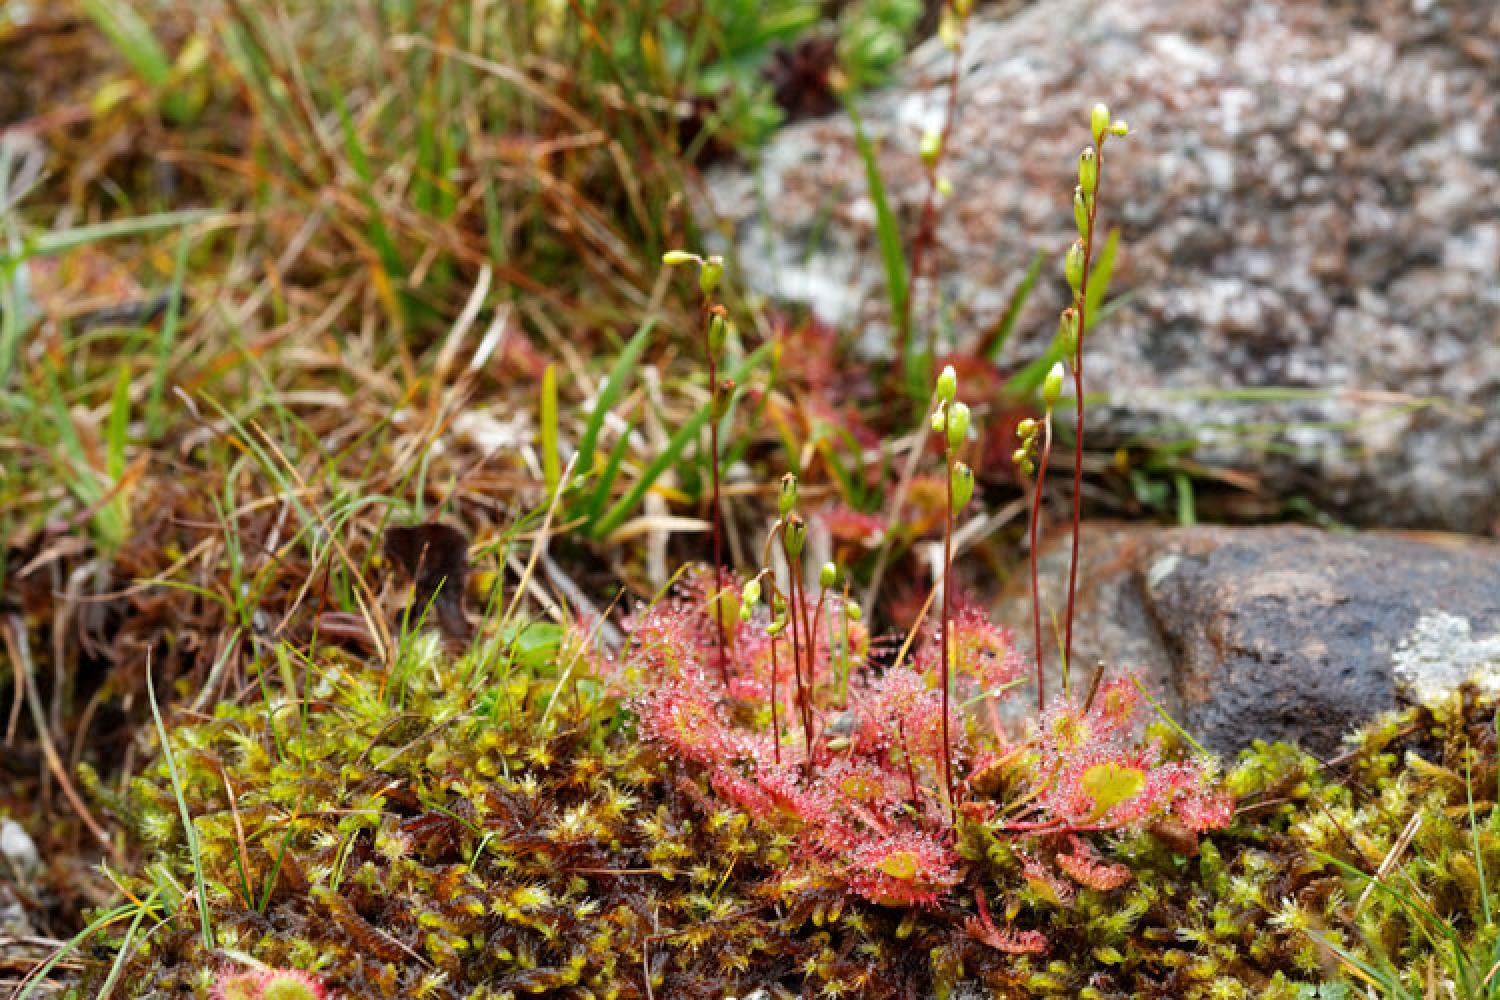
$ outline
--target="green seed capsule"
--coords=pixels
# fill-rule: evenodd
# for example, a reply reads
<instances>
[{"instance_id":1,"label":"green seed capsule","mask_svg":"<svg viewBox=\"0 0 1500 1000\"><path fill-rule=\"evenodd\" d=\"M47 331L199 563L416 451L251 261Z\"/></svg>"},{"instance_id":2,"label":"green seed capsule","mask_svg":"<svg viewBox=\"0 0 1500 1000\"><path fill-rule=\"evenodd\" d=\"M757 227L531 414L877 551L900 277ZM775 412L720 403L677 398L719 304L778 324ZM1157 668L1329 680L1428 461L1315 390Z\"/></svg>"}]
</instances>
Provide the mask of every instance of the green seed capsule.
<instances>
[{"instance_id":1,"label":"green seed capsule","mask_svg":"<svg viewBox=\"0 0 1500 1000\"><path fill-rule=\"evenodd\" d=\"M955 398L957 385L956 380L956 373L952 365L946 365L938 377L936 385L936 394L939 400L946 402L950 402Z\"/></svg>"},{"instance_id":2,"label":"green seed capsule","mask_svg":"<svg viewBox=\"0 0 1500 1000\"><path fill-rule=\"evenodd\" d=\"M838 578L838 573L837 566L832 562L825 562L820 569L819 576L819 582L821 587L825 589L834 586Z\"/></svg>"},{"instance_id":3,"label":"green seed capsule","mask_svg":"<svg viewBox=\"0 0 1500 1000\"><path fill-rule=\"evenodd\" d=\"M1072 290L1076 293L1080 290L1083 281L1085 248L1082 240L1077 240L1070 246L1065 258L1065 276Z\"/></svg>"},{"instance_id":4,"label":"green seed capsule","mask_svg":"<svg viewBox=\"0 0 1500 1000\"><path fill-rule=\"evenodd\" d=\"M1049 411L1056 406L1060 398L1065 374L1063 362L1055 362L1045 379L1042 390L1043 402Z\"/></svg>"},{"instance_id":5,"label":"green seed capsule","mask_svg":"<svg viewBox=\"0 0 1500 1000\"><path fill-rule=\"evenodd\" d=\"M935 166L941 155L943 139L941 133L935 130L929 130L922 135L919 146L919 155L924 165L930 168Z\"/></svg>"},{"instance_id":6,"label":"green seed capsule","mask_svg":"<svg viewBox=\"0 0 1500 1000\"><path fill-rule=\"evenodd\" d=\"M797 504L798 498L798 485L796 475L787 472L782 478L778 502L779 515L784 518L793 511Z\"/></svg>"},{"instance_id":7,"label":"green seed capsule","mask_svg":"<svg viewBox=\"0 0 1500 1000\"><path fill-rule=\"evenodd\" d=\"M1036 433L1039 427L1033 418L1025 418L1017 424L1017 435L1024 440L1032 438Z\"/></svg>"},{"instance_id":8,"label":"green seed capsule","mask_svg":"<svg viewBox=\"0 0 1500 1000\"><path fill-rule=\"evenodd\" d=\"M696 262L701 259L697 255L686 251L676 250L664 252L662 259L663 264L667 266L673 266Z\"/></svg>"},{"instance_id":9,"label":"green seed capsule","mask_svg":"<svg viewBox=\"0 0 1500 1000\"><path fill-rule=\"evenodd\" d=\"M795 512L788 515L784 531L784 543L788 556L793 560L799 559L806 542L806 525Z\"/></svg>"},{"instance_id":10,"label":"green seed capsule","mask_svg":"<svg viewBox=\"0 0 1500 1000\"><path fill-rule=\"evenodd\" d=\"M954 465L950 482L954 514L964 508L972 497L974 486L974 480L972 471L965 463L959 462Z\"/></svg>"},{"instance_id":11,"label":"green seed capsule","mask_svg":"<svg viewBox=\"0 0 1500 1000\"><path fill-rule=\"evenodd\" d=\"M1080 153L1078 171L1079 183L1085 192L1093 193L1097 183L1097 159L1093 148L1086 148Z\"/></svg>"},{"instance_id":12,"label":"green seed capsule","mask_svg":"<svg viewBox=\"0 0 1500 1000\"><path fill-rule=\"evenodd\" d=\"M951 449L958 449L966 440L971 421L970 408L964 402L954 402L949 408L949 414L946 427L948 444Z\"/></svg>"},{"instance_id":13,"label":"green seed capsule","mask_svg":"<svg viewBox=\"0 0 1500 1000\"><path fill-rule=\"evenodd\" d=\"M715 255L706 259L701 266L699 274L699 288L706 297L714 294L722 277L724 269L724 262L721 256Z\"/></svg>"},{"instance_id":14,"label":"green seed capsule","mask_svg":"<svg viewBox=\"0 0 1500 1000\"><path fill-rule=\"evenodd\" d=\"M1073 209L1077 231L1082 236L1087 235L1089 229L1088 206L1082 186L1075 187L1073 203Z\"/></svg>"},{"instance_id":15,"label":"green seed capsule","mask_svg":"<svg viewBox=\"0 0 1500 1000\"><path fill-rule=\"evenodd\" d=\"M1078 315L1076 309L1069 307L1061 311L1057 336L1065 357L1071 359L1076 357L1078 346Z\"/></svg>"},{"instance_id":16,"label":"green seed capsule","mask_svg":"<svg viewBox=\"0 0 1500 1000\"><path fill-rule=\"evenodd\" d=\"M759 580L755 579L751 579L742 586L741 597L743 604L747 607L752 607L759 603L762 593L762 589Z\"/></svg>"},{"instance_id":17,"label":"green seed capsule","mask_svg":"<svg viewBox=\"0 0 1500 1000\"><path fill-rule=\"evenodd\" d=\"M1123 137L1129 135L1129 126L1125 120L1120 120L1113 122L1109 132L1113 135Z\"/></svg>"},{"instance_id":18,"label":"green seed capsule","mask_svg":"<svg viewBox=\"0 0 1500 1000\"><path fill-rule=\"evenodd\" d=\"M862 620L862 607L856 602L851 600L846 603L844 607L846 617L852 622L858 622Z\"/></svg>"}]
</instances>

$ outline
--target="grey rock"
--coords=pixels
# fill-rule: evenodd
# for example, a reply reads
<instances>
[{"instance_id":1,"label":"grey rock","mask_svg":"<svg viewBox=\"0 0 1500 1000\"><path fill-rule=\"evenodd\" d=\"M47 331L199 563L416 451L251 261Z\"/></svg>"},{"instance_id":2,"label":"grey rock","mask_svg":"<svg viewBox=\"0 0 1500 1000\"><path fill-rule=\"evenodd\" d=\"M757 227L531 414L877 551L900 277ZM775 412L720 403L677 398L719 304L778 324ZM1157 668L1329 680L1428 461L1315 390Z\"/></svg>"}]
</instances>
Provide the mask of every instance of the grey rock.
<instances>
[{"instance_id":1,"label":"grey rock","mask_svg":"<svg viewBox=\"0 0 1500 1000\"><path fill-rule=\"evenodd\" d=\"M1269 0L1050 0L1008 15L977 15L963 54L959 119L945 170L955 192L942 208L932 260L939 279L915 287L916 320L967 343L999 316L1035 249L1059 255L1072 238L1071 193L1087 107L1102 98L1132 123L1132 137L1105 145L1102 218L1123 231L1123 250L1112 289L1124 302L1098 329L1084 360L1090 391L1108 397L1089 424L1090 444L1105 446L1143 434L1155 442L1192 440L1198 460L1252 471L1365 525L1444 528L1482 534L1500 530L1500 6L1491 0L1328 2ZM889 354L891 337L873 208L846 116L788 126L765 149L758 171L724 169L708 176L709 202L744 281L753 292L811 307L826 320L861 330L868 350ZM893 202L909 235L926 189L916 153L922 132L941 123L950 55L934 41L917 49L894 85L859 102ZM1051 337L1066 290L1055 267L1034 294L1000 363L1012 368L1038 355Z\"/></svg>"},{"instance_id":2,"label":"grey rock","mask_svg":"<svg viewBox=\"0 0 1500 1000\"><path fill-rule=\"evenodd\" d=\"M30 836L20 824L9 818L0 818L0 855L4 860L10 873L19 878L28 879L37 874L43 865L38 849Z\"/></svg>"},{"instance_id":3,"label":"grey rock","mask_svg":"<svg viewBox=\"0 0 1500 1000\"><path fill-rule=\"evenodd\" d=\"M1477 539L1446 535L1393 533L1333 534L1300 527L1169 529L1096 525L1085 530L1073 659L1083 676L1099 661L1116 669L1136 669L1183 726L1215 751L1231 754L1256 739L1290 740L1320 754L1336 752L1344 735L1368 719L1408 701L1430 701L1468 681L1500 693L1500 546ZM1054 539L1041 557L1045 605L1061 613L1068 549L1066 535ZM1001 597L998 617L1022 636L1031 636L1029 597L1019 585ZM1047 662L1054 691L1060 683L1054 654Z\"/></svg>"}]
</instances>

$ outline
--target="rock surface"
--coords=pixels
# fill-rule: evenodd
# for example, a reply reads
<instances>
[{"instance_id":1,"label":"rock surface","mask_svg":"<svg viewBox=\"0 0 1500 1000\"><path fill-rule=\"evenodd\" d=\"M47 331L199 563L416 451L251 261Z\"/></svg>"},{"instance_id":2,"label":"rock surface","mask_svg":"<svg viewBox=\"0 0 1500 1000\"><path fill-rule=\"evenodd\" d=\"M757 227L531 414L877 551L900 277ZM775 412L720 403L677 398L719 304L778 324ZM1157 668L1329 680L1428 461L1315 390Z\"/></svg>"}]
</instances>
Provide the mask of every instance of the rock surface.
<instances>
[{"instance_id":1,"label":"rock surface","mask_svg":"<svg viewBox=\"0 0 1500 1000\"><path fill-rule=\"evenodd\" d=\"M1170 529L1102 525L1085 528L1074 656L1084 682L1095 664L1138 669L1151 690L1163 693L1165 706L1194 736L1215 750L1231 754L1256 738L1292 740L1319 754L1333 753L1348 730L1408 699L1433 697L1471 679L1500 692L1500 546L1463 536L1386 533L1330 534L1303 527ZM1059 533L1041 557L1045 607L1060 609L1068 557L1066 533ZM1031 648L1030 602L1020 585L1001 597L999 616ZM1051 690L1061 687L1054 654L1048 660Z\"/></svg>"},{"instance_id":2,"label":"rock surface","mask_svg":"<svg viewBox=\"0 0 1500 1000\"><path fill-rule=\"evenodd\" d=\"M1326 2L1283 0L1051 0L1005 16L977 15L964 50L958 121L945 171L956 189L942 209L935 256L937 287L915 289L918 323L940 315L964 344L994 322L1038 247L1059 256L1072 237L1071 192L1087 107L1102 98L1132 124L1133 135L1105 147L1102 217L1122 229L1123 250L1112 291L1129 295L1098 329L1085 361L1090 391L1108 394L1089 430L1100 446L1135 435L1196 443L1198 459L1275 477L1278 490L1311 497L1364 525L1500 532L1500 162L1500 7L1491 0ZM876 248L875 215L846 115L786 127L765 151L759 174L725 171L710 176L708 189L743 278L754 292L812 306L826 320L864 330L872 350L889 352L884 280ZM925 191L917 156L921 134L941 125L950 55L933 41L915 51L897 84L859 104L867 130L879 146L886 185L909 234ZM1065 290L1055 265L1040 284L1000 362L1013 366L1035 357L1050 339Z\"/></svg>"}]
</instances>

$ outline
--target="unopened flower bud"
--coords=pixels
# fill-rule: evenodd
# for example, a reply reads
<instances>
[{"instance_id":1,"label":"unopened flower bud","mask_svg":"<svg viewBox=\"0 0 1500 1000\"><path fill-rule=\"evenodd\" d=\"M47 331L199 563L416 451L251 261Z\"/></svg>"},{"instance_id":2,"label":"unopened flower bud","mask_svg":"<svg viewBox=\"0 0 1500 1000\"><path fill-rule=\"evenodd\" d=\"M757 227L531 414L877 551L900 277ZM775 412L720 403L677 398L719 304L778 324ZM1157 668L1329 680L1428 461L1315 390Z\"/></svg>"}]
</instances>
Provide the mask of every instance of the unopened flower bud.
<instances>
[{"instance_id":1,"label":"unopened flower bud","mask_svg":"<svg viewBox=\"0 0 1500 1000\"><path fill-rule=\"evenodd\" d=\"M797 504L798 498L798 488L797 479L794 474L787 473L782 478L778 502L778 511L780 516L784 518L793 511Z\"/></svg>"},{"instance_id":2,"label":"unopened flower bud","mask_svg":"<svg viewBox=\"0 0 1500 1000\"><path fill-rule=\"evenodd\" d=\"M850 600L844 606L845 614L849 621L858 622L862 620L862 608L857 602Z\"/></svg>"},{"instance_id":3,"label":"unopened flower bud","mask_svg":"<svg viewBox=\"0 0 1500 1000\"><path fill-rule=\"evenodd\" d=\"M938 195L945 199L951 197L954 191L954 187L950 178L945 175L941 175L937 178L936 185L936 190Z\"/></svg>"},{"instance_id":4,"label":"unopened flower bud","mask_svg":"<svg viewBox=\"0 0 1500 1000\"><path fill-rule=\"evenodd\" d=\"M1036 433L1038 429L1036 421L1032 418L1024 418L1017 424L1017 436L1024 440L1032 438Z\"/></svg>"},{"instance_id":5,"label":"unopened flower bud","mask_svg":"<svg viewBox=\"0 0 1500 1000\"><path fill-rule=\"evenodd\" d=\"M698 255L686 251L676 250L664 252L662 259L663 264L667 266L673 266L701 261Z\"/></svg>"},{"instance_id":6,"label":"unopened flower bud","mask_svg":"<svg viewBox=\"0 0 1500 1000\"><path fill-rule=\"evenodd\" d=\"M1116 136L1123 137L1129 135L1129 126L1125 120L1118 120L1113 122L1110 128L1110 133Z\"/></svg>"},{"instance_id":7,"label":"unopened flower bud","mask_svg":"<svg viewBox=\"0 0 1500 1000\"><path fill-rule=\"evenodd\" d=\"M716 311L710 317L708 329L708 348L711 353L718 356L723 350L727 334L728 324L723 315Z\"/></svg>"},{"instance_id":8,"label":"unopened flower bud","mask_svg":"<svg viewBox=\"0 0 1500 1000\"><path fill-rule=\"evenodd\" d=\"M837 566L832 562L825 562L820 569L819 576L819 582L821 587L825 589L832 587L837 582L838 574Z\"/></svg>"},{"instance_id":9,"label":"unopened flower bud","mask_svg":"<svg viewBox=\"0 0 1500 1000\"><path fill-rule=\"evenodd\" d=\"M752 607L758 604L761 597L762 589L759 580L755 579L751 579L744 584L741 591L741 597L743 604L747 607Z\"/></svg>"},{"instance_id":10,"label":"unopened flower bud","mask_svg":"<svg viewBox=\"0 0 1500 1000\"><path fill-rule=\"evenodd\" d=\"M781 617L774 620L766 626L766 630L768 635L772 637L778 636L784 629L787 623L785 618Z\"/></svg>"},{"instance_id":11,"label":"unopened flower bud","mask_svg":"<svg viewBox=\"0 0 1500 1000\"><path fill-rule=\"evenodd\" d=\"M933 433L939 434L944 433L947 421L947 411L946 404L939 404L938 408L935 410L930 419L930 428Z\"/></svg>"},{"instance_id":12,"label":"unopened flower bud","mask_svg":"<svg viewBox=\"0 0 1500 1000\"><path fill-rule=\"evenodd\" d=\"M919 155L922 161L929 169L935 166L941 156L943 140L941 132L934 130L927 130L921 137L919 147Z\"/></svg>"},{"instance_id":13,"label":"unopened flower bud","mask_svg":"<svg viewBox=\"0 0 1500 1000\"><path fill-rule=\"evenodd\" d=\"M938 36L943 47L950 51L955 51L960 47L962 36L962 24L960 19L953 13L951 8L944 8L940 18L938 29Z\"/></svg>"},{"instance_id":14,"label":"unopened flower bud","mask_svg":"<svg viewBox=\"0 0 1500 1000\"><path fill-rule=\"evenodd\" d=\"M1068 306L1060 315L1057 337L1065 357L1071 359L1076 356L1078 345L1078 314L1076 309Z\"/></svg>"},{"instance_id":15,"label":"unopened flower bud","mask_svg":"<svg viewBox=\"0 0 1500 1000\"><path fill-rule=\"evenodd\" d=\"M1097 159L1093 147L1084 149L1080 154L1078 168L1079 185L1083 188L1085 192L1092 193L1095 189L1097 181Z\"/></svg>"},{"instance_id":16,"label":"unopened flower bud","mask_svg":"<svg viewBox=\"0 0 1500 1000\"><path fill-rule=\"evenodd\" d=\"M1081 235L1087 235L1089 228L1089 216L1087 199L1081 186L1076 186L1074 194L1073 209L1077 231Z\"/></svg>"},{"instance_id":17,"label":"unopened flower bud","mask_svg":"<svg viewBox=\"0 0 1500 1000\"><path fill-rule=\"evenodd\" d=\"M806 542L806 526L800 516L794 512L786 516L787 520L783 534L785 549L790 559L795 560L800 557Z\"/></svg>"},{"instance_id":18,"label":"unopened flower bud","mask_svg":"<svg viewBox=\"0 0 1500 1000\"><path fill-rule=\"evenodd\" d=\"M1045 379L1042 389L1043 403L1049 411L1056 406L1060 398L1065 374L1064 364L1059 361L1054 364Z\"/></svg>"},{"instance_id":19,"label":"unopened flower bud","mask_svg":"<svg viewBox=\"0 0 1500 1000\"><path fill-rule=\"evenodd\" d=\"M971 420L970 408L964 402L955 402L950 405L946 429L948 445L953 449L960 447L966 439Z\"/></svg>"},{"instance_id":20,"label":"unopened flower bud","mask_svg":"<svg viewBox=\"0 0 1500 1000\"><path fill-rule=\"evenodd\" d=\"M972 471L965 463L959 462L954 465L950 481L953 509L955 513L964 508L972 497L974 486L974 480Z\"/></svg>"},{"instance_id":21,"label":"unopened flower bud","mask_svg":"<svg viewBox=\"0 0 1500 1000\"><path fill-rule=\"evenodd\" d=\"M1019 466L1024 464L1028 460L1030 453L1028 446L1023 446L1013 451L1012 458L1013 463Z\"/></svg>"},{"instance_id":22,"label":"unopened flower bud","mask_svg":"<svg viewBox=\"0 0 1500 1000\"><path fill-rule=\"evenodd\" d=\"M1095 104L1091 110L1090 121L1092 134L1096 143L1102 142L1105 134L1111 124L1111 118L1109 109L1103 102Z\"/></svg>"},{"instance_id":23,"label":"unopened flower bud","mask_svg":"<svg viewBox=\"0 0 1500 1000\"><path fill-rule=\"evenodd\" d=\"M722 256L714 255L703 261L699 274L699 286L702 293L706 296L714 295L724 271L724 262Z\"/></svg>"},{"instance_id":24,"label":"unopened flower bud","mask_svg":"<svg viewBox=\"0 0 1500 1000\"><path fill-rule=\"evenodd\" d=\"M951 365L946 365L938 377L936 385L936 395L942 402L950 402L955 398L957 385L955 368Z\"/></svg>"},{"instance_id":25,"label":"unopened flower bud","mask_svg":"<svg viewBox=\"0 0 1500 1000\"><path fill-rule=\"evenodd\" d=\"M1076 240L1070 247L1065 257L1065 276L1072 290L1077 294L1083 283L1085 249L1082 240Z\"/></svg>"}]
</instances>

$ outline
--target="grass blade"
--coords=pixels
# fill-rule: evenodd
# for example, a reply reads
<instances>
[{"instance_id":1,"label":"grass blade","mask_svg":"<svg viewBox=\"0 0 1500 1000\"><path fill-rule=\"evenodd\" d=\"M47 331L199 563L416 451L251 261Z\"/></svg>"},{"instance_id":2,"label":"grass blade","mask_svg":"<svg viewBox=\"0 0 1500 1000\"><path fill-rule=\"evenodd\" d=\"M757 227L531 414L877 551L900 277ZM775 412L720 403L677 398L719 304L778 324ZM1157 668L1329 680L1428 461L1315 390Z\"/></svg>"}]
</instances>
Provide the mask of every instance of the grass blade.
<instances>
[{"instance_id":1,"label":"grass blade","mask_svg":"<svg viewBox=\"0 0 1500 1000\"><path fill-rule=\"evenodd\" d=\"M191 820L166 729L164 725L155 694L151 663L148 650L146 673L149 701L162 748L163 757L167 767L185 831L194 872L202 939L205 948L211 951L216 947L208 912L208 903L201 854L196 831Z\"/></svg>"},{"instance_id":2,"label":"grass blade","mask_svg":"<svg viewBox=\"0 0 1500 1000\"><path fill-rule=\"evenodd\" d=\"M909 276L899 224L890 204L873 145L864 130L862 121L851 101L846 106L851 119L857 150L864 166L868 191L876 212L877 236L882 264L885 270L887 293L893 323L902 342L908 345L907 356L900 359L905 376L910 377L913 360L910 355L912 348L907 328L908 322Z\"/></svg>"},{"instance_id":3,"label":"grass blade","mask_svg":"<svg viewBox=\"0 0 1500 1000\"><path fill-rule=\"evenodd\" d=\"M591 534L597 538L606 536L621 524L639 505L646 493L677 459L690 443L696 439L711 416L711 404L704 404L677 431L662 450L658 453L627 494L616 503L591 529ZM744 359L728 377L736 384L736 397L742 391L746 376L768 355L773 344L766 344Z\"/></svg>"},{"instance_id":4,"label":"grass blade","mask_svg":"<svg viewBox=\"0 0 1500 1000\"><path fill-rule=\"evenodd\" d=\"M556 366L548 363L544 371L541 388L540 413L540 429L544 478L549 496L558 489L560 476L558 410Z\"/></svg>"},{"instance_id":5,"label":"grass blade","mask_svg":"<svg viewBox=\"0 0 1500 1000\"><path fill-rule=\"evenodd\" d=\"M1021 281L1013 291L999 319L984 335L972 353L993 362L998 357L1014 331L1015 324L1034 288L1047 261L1045 250L1038 250Z\"/></svg>"},{"instance_id":6,"label":"grass blade","mask_svg":"<svg viewBox=\"0 0 1500 1000\"><path fill-rule=\"evenodd\" d=\"M643 323L623 350L608 374L607 380L590 414L578 447L578 472L580 477L586 476L592 471L597 440L605 418L623 393L628 384L632 372L636 369L656 321L653 316ZM607 491L609 483L605 482L604 487Z\"/></svg>"}]
</instances>

